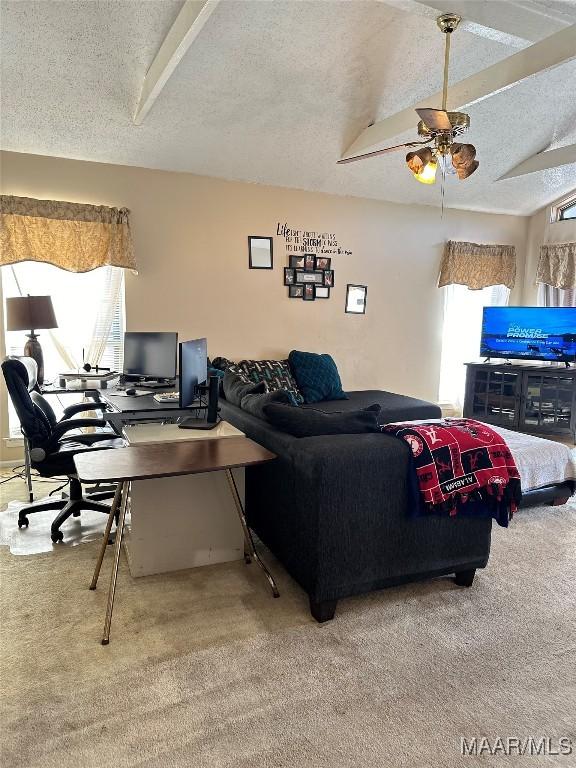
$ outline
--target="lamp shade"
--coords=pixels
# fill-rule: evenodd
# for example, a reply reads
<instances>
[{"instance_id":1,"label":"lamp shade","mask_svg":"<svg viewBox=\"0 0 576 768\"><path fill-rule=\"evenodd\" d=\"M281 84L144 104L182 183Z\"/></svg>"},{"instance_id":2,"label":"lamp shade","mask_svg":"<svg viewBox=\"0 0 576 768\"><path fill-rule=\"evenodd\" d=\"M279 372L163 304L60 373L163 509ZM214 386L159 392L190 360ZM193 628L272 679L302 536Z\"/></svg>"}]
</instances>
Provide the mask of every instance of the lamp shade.
<instances>
[{"instance_id":1,"label":"lamp shade","mask_svg":"<svg viewBox=\"0 0 576 768\"><path fill-rule=\"evenodd\" d=\"M49 329L58 327L52 303L51 296L26 296L24 297L10 297L6 299L7 319L7 331L43 329Z\"/></svg>"}]
</instances>

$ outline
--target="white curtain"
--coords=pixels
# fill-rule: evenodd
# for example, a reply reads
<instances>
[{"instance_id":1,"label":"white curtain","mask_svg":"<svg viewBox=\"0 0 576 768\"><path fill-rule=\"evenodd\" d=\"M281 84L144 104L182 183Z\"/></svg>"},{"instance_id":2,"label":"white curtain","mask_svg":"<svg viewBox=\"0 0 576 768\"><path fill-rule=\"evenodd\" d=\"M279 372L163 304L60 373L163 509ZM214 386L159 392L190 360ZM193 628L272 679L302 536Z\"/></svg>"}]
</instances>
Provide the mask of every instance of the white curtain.
<instances>
[{"instance_id":1,"label":"white curtain","mask_svg":"<svg viewBox=\"0 0 576 768\"><path fill-rule=\"evenodd\" d=\"M471 290L464 286L454 284L444 287L444 315L439 392L439 403L450 405L460 412L463 405L466 372L465 363L477 360L479 356L483 306L503 306L508 304L510 292L508 288L502 285L488 287L481 290Z\"/></svg>"},{"instance_id":2,"label":"white curtain","mask_svg":"<svg viewBox=\"0 0 576 768\"><path fill-rule=\"evenodd\" d=\"M561 289L542 283L538 283L538 294L537 301L539 306L550 307L572 307L576 306L576 289Z\"/></svg>"},{"instance_id":3,"label":"white curtain","mask_svg":"<svg viewBox=\"0 0 576 768\"><path fill-rule=\"evenodd\" d=\"M83 358L92 365L100 364L105 354L107 358L103 364L110 364L115 355L110 349L111 339L113 346L122 341L111 336L120 336L124 320L123 269L109 266L99 268L87 273L71 273L51 265L32 262L25 262L1 268L5 296L32 295L51 295L58 324L58 329L40 331L45 360L47 381L63 370L74 370L81 366ZM7 333L6 346L9 353L20 354L25 340L24 332ZM113 330L113 324L122 326Z\"/></svg>"}]
</instances>

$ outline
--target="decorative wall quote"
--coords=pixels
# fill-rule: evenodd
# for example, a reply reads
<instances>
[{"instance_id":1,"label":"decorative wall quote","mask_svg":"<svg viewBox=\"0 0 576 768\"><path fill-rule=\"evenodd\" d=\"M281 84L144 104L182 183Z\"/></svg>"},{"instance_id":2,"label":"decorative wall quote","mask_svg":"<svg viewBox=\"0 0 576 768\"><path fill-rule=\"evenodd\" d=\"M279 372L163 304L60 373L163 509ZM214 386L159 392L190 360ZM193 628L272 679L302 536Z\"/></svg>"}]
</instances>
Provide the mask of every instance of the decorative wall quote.
<instances>
[{"instance_id":1,"label":"decorative wall quote","mask_svg":"<svg viewBox=\"0 0 576 768\"><path fill-rule=\"evenodd\" d=\"M290 228L287 223L277 222L277 228L276 235L285 239L286 254L297 254L312 253L325 256L352 255L351 251L342 247L339 243L334 233L309 231L301 229Z\"/></svg>"}]
</instances>

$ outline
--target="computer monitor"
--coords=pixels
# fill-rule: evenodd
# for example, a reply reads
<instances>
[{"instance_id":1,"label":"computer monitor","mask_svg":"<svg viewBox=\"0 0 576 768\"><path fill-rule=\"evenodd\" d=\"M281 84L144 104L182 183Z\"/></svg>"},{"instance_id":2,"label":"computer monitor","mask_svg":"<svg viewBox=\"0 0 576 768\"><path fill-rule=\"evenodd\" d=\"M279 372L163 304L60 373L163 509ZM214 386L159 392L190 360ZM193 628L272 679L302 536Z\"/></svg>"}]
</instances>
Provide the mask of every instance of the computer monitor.
<instances>
[{"instance_id":1,"label":"computer monitor","mask_svg":"<svg viewBox=\"0 0 576 768\"><path fill-rule=\"evenodd\" d=\"M207 364L207 341L205 337L201 339L191 340L180 343L179 348L179 408L189 408L193 406L199 395L199 386L204 385L208 379Z\"/></svg>"},{"instance_id":2,"label":"computer monitor","mask_svg":"<svg viewBox=\"0 0 576 768\"><path fill-rule=\"evenodd\" d=\"M142 377L161 379L174 379L176 375L176 366L178 334L170 332L126 332L124 336L124 364L123 371L125 376Z\"/></svg>"}]
</instances>

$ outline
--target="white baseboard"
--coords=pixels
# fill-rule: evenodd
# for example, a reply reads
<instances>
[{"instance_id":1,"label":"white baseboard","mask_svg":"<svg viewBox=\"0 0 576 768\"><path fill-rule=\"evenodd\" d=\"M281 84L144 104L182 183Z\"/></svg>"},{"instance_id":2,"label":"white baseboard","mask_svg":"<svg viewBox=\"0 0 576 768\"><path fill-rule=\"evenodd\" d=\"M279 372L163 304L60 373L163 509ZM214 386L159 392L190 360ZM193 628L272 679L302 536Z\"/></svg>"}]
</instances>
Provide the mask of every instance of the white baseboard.
<instances>
[{"instance_id":1,"label":"white baseboard","mask_svg":"<svg viewBox=\"0 0 576 768\"><path fill-rule=\"evenodd\" d=\"M0 468L8 468L13 467L20 466L24 463L22 459L19 460L0 461Z\"/></svg>"}]
</instances>

